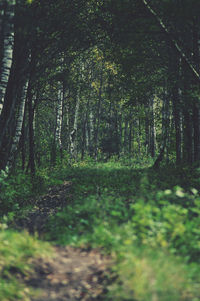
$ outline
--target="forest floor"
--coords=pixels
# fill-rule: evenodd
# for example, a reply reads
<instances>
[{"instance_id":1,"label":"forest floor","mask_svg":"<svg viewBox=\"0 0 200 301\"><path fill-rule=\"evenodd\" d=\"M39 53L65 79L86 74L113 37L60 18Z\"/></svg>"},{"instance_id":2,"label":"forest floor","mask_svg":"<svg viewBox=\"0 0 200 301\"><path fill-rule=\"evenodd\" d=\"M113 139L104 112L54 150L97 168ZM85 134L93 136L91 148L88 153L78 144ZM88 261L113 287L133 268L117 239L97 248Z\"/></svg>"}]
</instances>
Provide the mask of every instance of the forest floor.
<instances>
[{"instance_id":1,"label":"forest floor","mask_svg":"<svg viewBox=\"0 0 200 301\"><path fill-rule=\"evenodd\" d=\"M34 189L35 194L29 194L28 186L30 182L25 182L25 177L6 183L4 195L5 204L11 188L15 191L19 206L15 213L11 213L0 222L0 280L0 301L56 301L97 300L101 301L124 300L195 301L200 300L200 266L199 262L200 238L200 194L200 169L190 170L186 167L178 169L173 166L157 170L144 166L126 165L116 162L100 163L96 164L83 162L69 167L39 174L31 184Z\"/></svg>"},{"instance_id":2,"label":"forest floor","mask_svg":"<svg viewBox=\"0 0 200 301\"><path fill-rule=\"evenodd\" d=\"M100 250L96 248L76 248L68 246L65 247L57 245L53 247L54 253L52 257L34 259L33 262L34 270L28 275L17 275L25 285L39 291L38 296L32 297L31 301L64 301L68 300L72 301L79 300L104 300L103 295L106 290L107 278L108 280L107 274L110 263L110 259L106 256L101 254ZM15 223L15 227L19 230L26 230L31 234L36 233L41 239L45 233L45 228L48 218L53 215L64 206L72 200L71 189L72 183L66 180L63 184L49 188L49 192L36 200L32 200L32 204L34 201L34 207L25 217L20 219Z\"/></svg>"}]
</instances>

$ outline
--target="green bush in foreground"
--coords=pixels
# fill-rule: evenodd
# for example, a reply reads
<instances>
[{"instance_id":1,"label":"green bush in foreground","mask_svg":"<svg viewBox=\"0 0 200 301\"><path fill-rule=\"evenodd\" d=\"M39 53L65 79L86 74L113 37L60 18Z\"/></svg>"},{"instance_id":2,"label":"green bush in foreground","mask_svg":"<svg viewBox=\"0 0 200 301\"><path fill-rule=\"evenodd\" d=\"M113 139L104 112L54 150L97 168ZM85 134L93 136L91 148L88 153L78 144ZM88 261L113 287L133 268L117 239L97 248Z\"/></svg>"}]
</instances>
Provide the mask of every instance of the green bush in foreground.
<instances>
[{"instance_id":1,"label":"green bush in foreground","mask_svg":"<svg viewBox=\"0 0 200 301\"><path fill-rule=\"evenodd\" d=\"M131 247L121 252L119 263L113 268L117 276L117 280L109 288L109 292L110 300L114 300L118 301L125 300L150 301L187 301L185 300L195 301L199 300L200 292L198 288L198 284L194 282L191 278L189 267L180 262L177 258L161 251L149 249L139 249Z\"/></svg>"},{"instance_id":2,"label":"green bush in foreground","mask_svg":"<svg viewBox=\"0 0 200 301\"><path fill-rule=\"evenodd\" d=\"M26 301L30 300L30 296L35 292L32 291L17 279L17 274L26 275L31 272L32 268L31 262L33 258L44 256L50 256L51 252L50 247L48 243L41 242L36 239L32 237L27 233L19 233L8 230L0 230L0 242L1 240L0 249L0 301L12 301L21 300Z\"/></svg>"},{"instance_id":3,"label":"green bush in foreground","mask_svg":"<svg viewBox=\"0 0 200 301\"><path fill-rule=\"evenodd\" d=\"M157 301L197 301L200 297L199 283L200 279L199 253L200 249L200 199L198 191L187 187L187 191L178 186L173 187L172 183L176 183L176 179L169 179L169 184L165 184L166 188L160 191L159 174L151 173L152 178L150 183L148 172L139 170L135 171L130 168L115 166L111 164L97 165L97 169L87 166L68 170L68 178L73 181L74 199L66 208L51 219L48 226L48 239L52 239L61 244L70 244L78 246L88 246L99 247L113 256L115 264L113 269L116 279L109 289L108 300Z\"/></svg>"}]
</instances>

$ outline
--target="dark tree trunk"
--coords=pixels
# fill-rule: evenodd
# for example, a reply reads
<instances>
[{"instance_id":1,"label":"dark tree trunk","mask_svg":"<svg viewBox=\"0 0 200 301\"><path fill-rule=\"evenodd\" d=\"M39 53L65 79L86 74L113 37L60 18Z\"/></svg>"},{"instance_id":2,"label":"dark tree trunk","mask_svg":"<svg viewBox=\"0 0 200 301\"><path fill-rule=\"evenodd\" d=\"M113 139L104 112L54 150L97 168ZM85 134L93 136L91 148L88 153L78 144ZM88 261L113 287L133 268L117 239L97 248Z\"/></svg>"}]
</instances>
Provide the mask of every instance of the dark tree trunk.
<instances>
[{"instance_id":1,"label":"dark tree trunk","mask_svg":"<svg viewBox=\"0 0 200 301\"><path fill-rule=\"evenodd\" d=\"M4 102L4 104L0 118L0 127L1 131L0 134L0 169L4 169L6 167L8 158L9 158L13 140L15 135L15 129L17 117L17 113L19 109L22 99L23 89L25 85L28 74L29 60L28 62L29 52L27 46L24 40L18 39L16 37L15 44L13 54L13 61L8 82Z\"/></svg>"},{"instance_id":2,"label":"dark tree trunk","mask_svg":"<svg viewBox=\"0 0 200 301\"><path fill-rule=\"evenodd\" d=\"M174 122L175 128L176 146L176 163L178 166L181 162L182 158L182 153L181 146L182 142L181 127L181 106L180 102L179 89L177 83L176 83L172 90L172 96L173 108Z\"/></svg>"},{"instance_id":3,"label":"dark tree trunk","mask_svg":"<svg viewBox=\"0 0 200 301\"><path fill-rule=\"evenodd\" d=\"M150 122L150 153L152 158L156 157L155 156L155 141L156 137L155 128L154 111L154 99L155 98L151 97L150 102L150 113L151 117Z\"/></svg>"},{"instance_id":4,"label":"dark tree trunk","mask_svg":"<svg viewBox=\"0 0 200 301\"><path fill-rule=\"evenodd\" d=\"M97 112L96 121L97 119L94 135L94 143L95 147L94 152L95 158L97 161L98 153L98 146L99 132L100 120L101 112L102 96L103 79L103 66L101 67L100 80L100 84L98 96L98 98Z\"/></svg>"},{"instance_id":5,"label":"dark tree trunk","mask_svg":"<svg viewBox=\"0 0 200 301\"><path fill-rule=\"evenodd\" d=\"M30 90L31 88L30 86L28 93L28 105L29 121L28 127L29 125L29 161L28 165L30 169L32 175L36 174L35 173L35 151L34 134L34 129L33 125L34 119L34 113L33 100L33 96Z\"/></svg>"},{"instance_id":6,"label":"dark tree trunk","mask_svg":"<svg viewBox=\"0 0 200 301\"><path fill-rule=\"evenodd\" d=\"M190 73L185 64L183 62L183 94L182 92L183 98L183 148L183 161L189 164L192 164L193 160L193 131L192 112L192 108L190 92L191 85L190 78Z\"/></svg>"},{"instance_id":7,"label":"dark tree trunk","mask_svg":"<svg viewBox=\"0 0 200 301\"><path fill-rule=\"evenodd\" d=\"M194 161L199 161L200 159L200 106L198 101L195 97L193 107L193 119L194 139ZM198 43L200 38L198 30L198 23L200 19L199 17L196 21L196 19L194 20L193 29L193 54L194 52L193 59L197 70L199 70L200 66L200 61L199 48ZM192 81L194 82L194 87L195 89L197 85L196 81Z\"/></svg>"}]
</instances>

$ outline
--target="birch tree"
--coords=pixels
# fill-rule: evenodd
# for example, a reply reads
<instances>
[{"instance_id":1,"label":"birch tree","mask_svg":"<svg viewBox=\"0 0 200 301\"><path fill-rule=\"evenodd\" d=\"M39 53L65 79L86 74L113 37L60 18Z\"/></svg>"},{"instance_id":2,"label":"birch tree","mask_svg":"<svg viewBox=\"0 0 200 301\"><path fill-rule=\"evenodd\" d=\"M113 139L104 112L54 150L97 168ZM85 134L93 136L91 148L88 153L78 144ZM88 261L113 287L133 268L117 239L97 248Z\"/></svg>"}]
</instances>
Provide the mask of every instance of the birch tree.
<instances>
[{"instance_id":1,"label":"birch tree","mask_svg":"<svg viewBox=\"0 0 200 301\"><path fill-rule=\"evenodd\" d=\"M13 55L14 35L14 25L13 21L14 15L14 10L16 2L16 0L8 0L4 1L5 4L3 14L1 15L2 19L2 32L1 30L2 36L2 54L1 52L2 59L1 63L0 84L0 114L1 114L3 106L6 90L11 68Z\"/></svg>"},{"instance_id":2,"label":"birch tree","mask_svg":"<svg viewBox=\"0 0 200 301\"><path fill-rule=\"evenodd\" d=\"M22 126L24 117L25 107L26 97L27 95L28 81L27 81L23 89L22 96L21 104L20 104L18 113L17 118L15 133L12 144L9 156L7 162L7 168L9 171L14 162L15 155L17 150L18 146L22 131Z\"/></svg>"}]
</instances>

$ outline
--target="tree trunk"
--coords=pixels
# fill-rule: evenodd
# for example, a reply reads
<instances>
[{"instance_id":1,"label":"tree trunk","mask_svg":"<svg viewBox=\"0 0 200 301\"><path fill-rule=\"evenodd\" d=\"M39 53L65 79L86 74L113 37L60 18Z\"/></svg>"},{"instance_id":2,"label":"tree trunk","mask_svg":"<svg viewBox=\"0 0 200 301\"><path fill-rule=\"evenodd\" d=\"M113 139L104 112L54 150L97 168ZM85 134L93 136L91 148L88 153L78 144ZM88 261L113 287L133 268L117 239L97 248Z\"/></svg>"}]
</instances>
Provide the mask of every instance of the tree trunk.
<instances>
[{"instance_id":1,"label":"tree trunk","mask_svg":"<svg viewBox=\"0 0 200 301\"><path fill-rule=\"evenodd\" d=\"M10 0L6 2L6 7L4 11L4 17L2 23L2 28L3 26L2 32L3 36L2 43L1 59L0 78L0 114L1 114L3 106L4 100L5 95L9 77L11 68L13 55L14 35L14 27L13 20L14 16L15 0Z\"/></svg>"},{"instance_id":2,"label":"tree trunk","mask_svg":"<svg viewBox=\"0 0 200 301\"><path fill-rule=\"evenodd\" d=\"M29 51L28 46L25 39L18 34L15 39L15 42L13 54L13 62L11 68L10 74L4 99L4 103L2 111L0 117L0 126L1 130L0 135L0 169L4 169L6 167L13 140L15 136L15 128L17 117L16 113L18 112L21 104L23 91L28 75L29 59Z\"/></svg>"},{"instance_id":3,"label":"tree trunk","mask_svg":"<svg viewBox=\"0 0 200 301\"><path fill-rule=\"evenodd\" d=\"M64 90L64 89L63 85L62 88L59 89L58 96L57 116L55 136L56 143L58 146L60 153L62 159L62 142L61 137L62 127L63 109Z\"/></svg>"},{"instance_id":4,"label":"tree trunk","mask_svg":"<svg viewBox=\"0 0 200 301\"><path fill-rule=\"evenodd\" d=\"M151 97L150 101L149 105L150 103L150 153L152 158L156 157L155 156L156 140L156 133L155 124L154 103L154 97Z\"/></svg>"},{"instance_id":5,"label":"tree trunk","mask_svg":"<svg viewBox=\"0 0 200 301\"><path fill-rule=\"evenodd\" d=\"M130 156L132 152L132 125L133 125L132 121L133 120L129 121L129 135L128 139L129 137L128 142L129 150L128 148L129 154Z\"/></svg>"},{"instance_id":6,"label":"tree trunk","mask_svg":"<svg viewBox=\"0 0 200 301\"><path fill-rule=\"evenodd\" d=\"M75 108L74 121L72 130L70 134L70 150L71 158L76 158L76 141L78 125L79 108L80 106L80 88L78 88L77 95L76 104Z\"/></svg>"},{"instance_id":7,"label":"tree trunk","mask_svg":"<svg viewBox=\"0 0 200 301\"><path fill-rule=\"evenodd\" d=\"M137 137L138 151L138 155L140 158L141 154L141 148L140 133L140 118L138 117L136 121L137 131Z\"/></svg>"},{"instance_id":8,"label":"tree trunk","mask_svg":"<svg viewBox=\"0 0 200 301\"><path fill-rule=\"evenodd\" d=\"M94 152L94 117L93 113L92 108L90 108L89 119L89 124L88 122L89 128L89 152L90 156L93 156Z\"/></svg>"},{"instance_id":9,"label":"tree trunk","mask_svg":"<svg viewBox=\"0 0 200 301\"><path fill-rule=\"evenodd\" d=\"M149 103L147 102L145 109L145 151L146 155L149 155L150 147L150 125L149 110Z\"/></svg>"},{"instance_id":10,"label":"tree trunk","mask_svg":"<svg viewBox=\"0 0 200 301\"><path fill-rule=\"evenodd\" d=\"M29 160L28 164L27 169L30 168L31 174L34 175L35 173L35 151L34 134L34 116L35 114L33 102L34 97L32 94L31 88L29 85L28 98L28 108L29 118L28 122L29 132Z\"/></svg>"},{"instance_id":11,"label":"tree trunk","mask_svg":"<svg viewBox=\"0 0 200 301\"><path fill-rule=\"evenodd\" d=\"M22 98L18 113L17 118L15 133L11 147L11 148L7 162L6 166L8 170L10 170L14 162L14 160L17 149L21 135L22 131L22 126L24 117L26 97L27 93L28 82L27 82L23 89Z\"/></svg>"},{"instance_id":12,"label":"tree trunk","mask_svg":"<svg viewBox=\"0 0 200 301\"><path fill-rule=\"evenodd\" d=\"M193 120L194 140L194 161L200 161L200 106L198 102L194 101L193 106ZM193 27L193 57L197 70L199 70L200 68L200 60L199 47L198 43L200 38L199 36L198 25L200 17L196 21L196 19L192 22L194 22ZM195 86L196 82L194 80L194 88Z\"/></svg>"},{"instance_id":13,"label":"tree trunk","mask_svg":"<svg viewBox=\"0 0 200 301\"><path fill-rule=\"evenodd\" d=\"M62 128L63 112L63 108L64 90L64 86L60 84L58 91L57 105L56 110L56 120L54 134L53 142L51 152L51 164L54 165L56 161L58 150L62 161L62 143L61 136Z\"/></svg>"},{"instance_id":14,"label":"tree trunk","mask_svg":"<svg viewBox=\"0 0 200 301\"><path fill-rule=\"evenodd\" d=\"M182 158L182 153L181 146L182 142L181 127L181 106L180 101L179 88L177 84L178 83L176 83L172 90L172 95L173 109L174 121L175 127L176 145L176 163L178 166L181 162Z\"/></svg>"},{"instance_id":15,"label":"tree trunk","mask_svg":"<svg viewBox=\"0 0 200 301\"><path fill-rule=\"evenodd\" d=\"M97 161L98 153L98 142L99 134L100 118L101 110L102 96L103 80L103 66L101 66L100 80L100 84L98 96L97 113L96 121L97 120L95 131L94 134L94 152L95 158Z\"/></svg>"},{"instance_id":16,"label":"tree trunk","mask_svg":"<svg viewBox=\"0 0 200 301\"><path fill-rule=\"evenodd\" d=\"M124 139L123 144L123 151L125 155L127 153L127 149L128 135L128 120L129 119L125 118L124 129L124 137L123 141Z\"/></svg>"}]
</instances>

